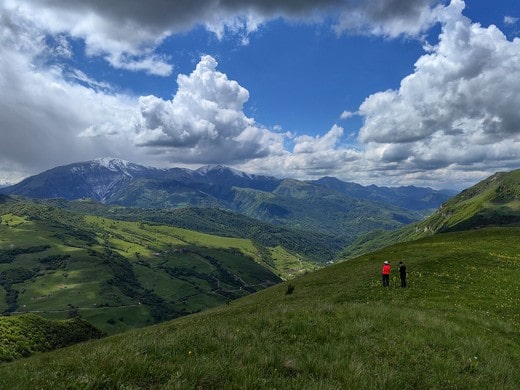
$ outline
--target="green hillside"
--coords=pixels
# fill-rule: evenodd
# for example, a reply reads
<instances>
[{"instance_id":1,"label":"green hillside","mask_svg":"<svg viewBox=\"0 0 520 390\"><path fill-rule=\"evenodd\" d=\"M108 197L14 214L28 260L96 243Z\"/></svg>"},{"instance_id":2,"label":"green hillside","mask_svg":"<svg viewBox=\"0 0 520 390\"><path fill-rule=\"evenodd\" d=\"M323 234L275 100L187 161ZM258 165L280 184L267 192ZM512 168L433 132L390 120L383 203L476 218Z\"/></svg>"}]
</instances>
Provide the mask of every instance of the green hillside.
<instances>
[{"instance_id":1,"label":"green hillside","mask_svg":"<svg viewBox=\"0 0 520 390\"><path fill-rule=\"evenodd\" d=\"M195 171L180 168L158 169L141 166L117 159L99 159L54 168L27 178L18 184L1 189L2 193L38 199L60 198L69 200L95 199L106 204L117 206L159 210L183 208L217 208L245 215L252 219L268 224L293 231L309 231L324 237L328 236L345 245L352 242L357 236L375 229L392 230L418 220L448 197L448 193L425 188L401 187L392 189L374 186L365 187L331 178L312 182L253 175L223 166L207 166Z\"/></svg>"},{"instance_id":2,"label":"green hillside","mask_svg":"<svg viewBox=\"0 0 520 390\"><path fill-rule=\"evenodd\" d=\"M449 232L471 230L491 226L520 226L520 169L509 172L499 172L460 193L443 204L434 214L420 222L414 223L392 231L373 231L359 236L354 242L344 249L342 253L342 257L352 257L381 248L391 243L409 241L441 232Z\"/></svg>"},{"instance_id":3,"label":"green hillside","mask_svg":"<svg viewBox=\"0 0 520 390\"><path fill-rule=\"evenodd\" d=\"M103 333L98 330L86 321L79 318L59 321L48 320L36 315L30 314L17 316L0 317L0 362L10 361L39 352L44 352L71 345L79 342L102 337Z\"/></svg>"},{"instance_id":4,"label":"green hillside","mask_svg":"<svg viewBox=\"0 0 520 390\"><path fill-rule=\"evenodd\" d=\"M467 189L445 203L432 217L418 225L418 230L429 232L466 230L488 226L500 226L511 225L520 226L520 169L509 172L499 172L474 186Z\"/></svg>"},{"instance_id":5,"label":"green hillside","mask_svg":"<svg viewBox=\"0 0 520 390\"><path fill-rule=\"evenodd\" d=\"M80 316L107 333L111 334L181 316L222 304L280 282L280 276L288 278L316 268L315 264L304 257L279 245L268 247L248 239L217 236L159 224L131 221L120 221L103 217L77 214L43 203L9 198L0 204L0 312L7 314L35 313L51 319L63 319Z\"/></svg>"},{"instance_id":6,"label":"green hillside","mask_svg":"<svg viewBox=\"0 0 520 390\"><path fill-rule=\"evenodd\" d=\"M119 220L152 222L156 224L173 226L219 236L250 239L266 247L284 247L288 252L296 253L311 261L319 264L332 261L346 244L346 241L334 235L299 229L293 229L281 226L275 226L237 213L215 208L188 207L173 209L129 208L102 204L93 200L70 201L59 199L51 199L38 202L62 208L81 214L88 214L102 216Z\"/></svg>"},{"instance_id":7,"label":"green hillside","mask_svg":"<svg viewBox=\"0 0 520 390\"><path fill-rule=\"evenodd\" d=\"M414 389L516 389L520 380L520 308L518 304L520 273L519 228L488 228L469 232L439 234L416 241L394 245L373 253L319 270L211 310L92 342L85 343L0 366L0 376L3 388L63 388L234 389L334 389L357 388ZM389 260L394 267L390 288L381 288L379 272L382 260ZM408 289L397 288L396 262L404 260L409 270Z\"/></svg>"},{"instance_id":8,"label":"green hillside","mask_svg":"<svg viewBox=\"0 0 520 390\"><path fill-rule=\"evenodd\" d=\"M235 194L233 202L239 212L253 218L268 222L277 225L340 237L346 243L352 242L355 237L359 235L375 229L392 230L421 219L422 215L418 212L401 208L387 204L354 198L328 188L301 181L286 179L273 192L267 192L250 189L234 188Z\"/></svg>"}]
</instances>

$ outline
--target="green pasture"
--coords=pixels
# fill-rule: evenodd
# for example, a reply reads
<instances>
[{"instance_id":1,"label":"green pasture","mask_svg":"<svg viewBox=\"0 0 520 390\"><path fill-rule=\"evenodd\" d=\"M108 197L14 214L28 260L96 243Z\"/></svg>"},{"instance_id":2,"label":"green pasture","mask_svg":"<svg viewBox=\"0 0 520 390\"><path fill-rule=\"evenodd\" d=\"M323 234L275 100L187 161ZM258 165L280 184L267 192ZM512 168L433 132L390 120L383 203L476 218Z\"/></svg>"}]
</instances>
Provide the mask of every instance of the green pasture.
<instances>
[{"instance_id":1,"label":"green pasture","mask_svg":"<svg viewBox=\"0 0 520 390\"><path fill-rule=\"evenodd\" d=\"M44 354L0 366L1 383L4 388L64 388L231 389L357 389L516 389L520 380L520 310L517 297L520 286L520 228L490 228L468 232L440 234L416 241L393 246L313 272L201 313ZM380 287L380 266L387 259L393 267L390 288ZM397 261L404 261L408 268L408 288L398 287Z\"/></svg>"},{"instance_id":2,"label":"green pasture","mask_svg":"<svg viewBox=\"0 0 520 390\"><path fill-rule=\"evenodd\" d=\"M142 327L149 325L152 323L150 312L146 306L135 302L132 302L125 306L111 307L101 307L80 309L79 313L82 318L91 323L96 325L97 328L106 333L111 334L123 332L133 328Z\"/></svg>"},{"instance_id":3,"label":"green pasture","mask_svg":"<svg viewBox=\"0 0 520 390\"><path fill-rule=\"evenodd\" d=\"M141 222L117 221L101 217L87 216L84 220L96 229L100 238L107 241L111 247L119 251L119 253L126 257L131 257L138 253L143 256L152 256L154 253L176 248L182 248L186 246L197 246L224 249L235 248L247 255L258 259L258 252L250 240L245 239L222 237L169 226L154 225Z\"/></svg>"},{"instance_id":4,"label":"green pasture","mask_svg":"<svg viewBox=\"0 0 520 390\"><path fill-rule=\"evenodd\" d=\"M271 256L275 264L274 268L278 271L280 275L286 279L290 279L308 272L321 268L314 263L304 259L300 256L291 253L281 246L277 246L273 248L269 248Z\"/></svg>"},{"instance_id":5,"label":"green pasture","mask_svg":"<svg viewBox=\"0 0 520 390\"><path fill-rule=\"evenodd\" d=\"M277 277L254 261L261 258L258 248L249 240L219 237L178 228L138 222L119 221L101 217L69 215L62 210L23 203L21 208L30 207L30 215L21 217L14 213L3 213L0 228L0 250L4 250L4 262L0 262L0 278L3 272L11 278L1 285L2 310L13 314L34 313L45 317L62 319L78 315L91 321L96 326L110 334L153 323L154 319L201 311L247 294L242 286L251 286L249 292L263 288L265 280L277 281ZM118 316L119 311L131 314ZM11 248L19 251L9 255ZM141 299L141 308L137 309Z\"/></svg>"},{"instance_id":6,"label":"green pasture","mask_svg":"<svg viewBox=\"0 0 520 390\"><path fill-rule=\"evenodd\" d=\"M34 222L25 220L24 218L11 215L9 221L13 219L17 221L17 223L6 223L6 215L1 215L2 221L0 225L0 249L9 249L15 247L20 247L32 245L40 245L48 243L49 240L56 241L48 231L40 228L39 224Z\"/></svg>"}]
</instances>

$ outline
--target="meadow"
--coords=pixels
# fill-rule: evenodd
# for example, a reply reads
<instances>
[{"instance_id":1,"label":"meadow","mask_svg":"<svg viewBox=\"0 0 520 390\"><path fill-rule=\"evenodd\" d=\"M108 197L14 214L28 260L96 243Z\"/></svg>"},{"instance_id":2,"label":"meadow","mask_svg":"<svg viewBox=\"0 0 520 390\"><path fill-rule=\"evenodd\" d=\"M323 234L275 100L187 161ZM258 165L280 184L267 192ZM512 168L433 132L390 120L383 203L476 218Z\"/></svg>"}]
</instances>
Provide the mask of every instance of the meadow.
<instances>
[{"instance_id":1,"label":"meadow","mask_svg":"<svg viewBox=\"0 0 520 390\"><path fill-rule=\"evenodd\" d=\"M103 331L112 334L200 311L248 294L280 281L279 275L288 276L293 272L314 268L315 264L281 248L267 248L247 239L223 237L152 223L121 221L101 217L72 214L61 209L27 202L2 204L6 210L0 215L0 311L14 315L32 313L51 319L63 319L79 316L89 321Z\"/></svg>"},{"instance_id":2,"label":"meadow","mask_svg":"<svg viewBox=\"0 0 520 390\"><path fill-rule=\"evenodd\" d=\"M473 231L439 234L411 242L393 245L369 254L310 273L209 310L170 321L0 365L0 387L26 389L43 388L112 389L274 389L343 389L347 388L386 389L517 389L520 382L520 307L518 299L520 288L520 228L487 228ZM394 266L390 288L382 288L380 282L380 266L386 259ZM396 265L401 260L408 266L408 288L399 288Z\"/></svg>"}]
</instances>

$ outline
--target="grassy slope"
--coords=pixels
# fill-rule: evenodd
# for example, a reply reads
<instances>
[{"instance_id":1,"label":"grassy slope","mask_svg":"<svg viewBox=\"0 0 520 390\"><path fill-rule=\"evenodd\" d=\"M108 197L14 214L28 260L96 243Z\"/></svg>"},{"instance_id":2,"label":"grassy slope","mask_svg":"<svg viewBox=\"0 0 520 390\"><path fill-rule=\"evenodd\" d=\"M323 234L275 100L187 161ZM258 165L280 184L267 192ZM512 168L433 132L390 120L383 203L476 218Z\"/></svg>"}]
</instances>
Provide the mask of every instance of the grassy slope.
<instances>
[{"instance_id":1,"label":"grassy slope","mask_svg":"<svg viewBox=\"0 0 520 390\"><path fill-rule=\"evenodd\" d=\"M308 274L290 282L295 288L293 294L287 295L287 284L278 285L218 308L158 325L10 363L0 367L0 382L4 388L241 388L327 389L358 388L451 388L464 389L487 388L514 389L520 381L517 363L520 359L520 311L517 294L520 289L520 228L495 228L469 232L442 234L394 246ZM409 289L398 288L395 274L390 289L380 288L379 273L382 260L390 260L394 267L401 258L409 268Z\"/></svg>"},{"instance_id":2,"label":"grassy slope","mask_svg":"<svg viewBox=\"0 0 520 390\"><path fill-rule=\"evenodd\" d=\"M418 225L419 230L427 230L431 232L466 230L493 225L503 226L508 225L520 225L520 170L497 173L467 189L448 201L432 216Z\"/></svg>"},{"instance_id":3,"label":"grassy slope","mask_svg":"<svg viewBox=\"0 0 520 390\"><path fill-rule=\"evenodd\" d=\"M393 231L375 231L361 236L349 246L343 250L342 255L346 257L351 257L384 247L390 243L409 241L441 232L458 231L477 229L488 226L520 226L520 169L508 172L500 172L493 175L473 186L463 191L443 204L436 212L424 220Z\"/></svg>"},{"instance_id":4,"label":"grassy slope","mask_svg":"<svg viewBox=\"0 0 520 390\"><path fill-rule=\"evenodd\" d=\"M164 313L175 311L178 315L208 308L259 289L262 281L278 281L266 267L287 277L305 270L315 269L314 264L300 260L299 256L278 247L270 249L259 246L246 239L219 237L178 228L143 223L117 221L100 217L74 215L57 208L21 202L3 205L4 213L0 212L0 254L6 257L11 249L40 247L35 252L15 254L11 259L1 259L0 267L0 310L18 313L32 312L54 319L64 319L74 311L108 333L113 333L148 324L163 314L150 312L150 304L139 304L138 296L148 295L148 300L161 297L165 302L155 301L154 305ZM118 275L131 266L130 278L118 281ZM15 307L8 302L8 294L17 294ZM48 261L56 256L64 258L53 263ZM197 272L210 277L197 277Z\"/></svg>"},{"instance_id":5,"label":"grassy slope","mask_svg":"<svg viewBox=\"0 0 520 390\"><path fill-rule=\"evenodd\" d=\"M78 318L60 321L52 321L33 314L26 314L28 315L5 317L0 317L0 333L2 336L0 340L0 362L16 360L21 357L28 356L36 352L43 352L63 347L80 342L88 340L103 337L102 333L87 322Z\"/></svg>"},{"instance_id":6,"label":"grassy slope","mask_svg":"<svg viewBox=\"0 0 520 390\"><path fill-rule=\"evenodd\" d=\"M80 215L95 215L123 221L149 222L149 223L176 227L222 237L230 237L250 239L267 248L283 247L287 251L293 254L294 259L301 258L307 259L307 265L312 262L317 263L325 263L334 259L345 245L343 241L332 236L318 233L314 231L309 235L309 231L297 230L271 225L236 213L214 208L200 208L190 207L175 209L149 209L129 208L102 204L91 200L67 201L60 199L50 199L39 202L55 207L68 210Z\"/></svg>"}]
</instances>

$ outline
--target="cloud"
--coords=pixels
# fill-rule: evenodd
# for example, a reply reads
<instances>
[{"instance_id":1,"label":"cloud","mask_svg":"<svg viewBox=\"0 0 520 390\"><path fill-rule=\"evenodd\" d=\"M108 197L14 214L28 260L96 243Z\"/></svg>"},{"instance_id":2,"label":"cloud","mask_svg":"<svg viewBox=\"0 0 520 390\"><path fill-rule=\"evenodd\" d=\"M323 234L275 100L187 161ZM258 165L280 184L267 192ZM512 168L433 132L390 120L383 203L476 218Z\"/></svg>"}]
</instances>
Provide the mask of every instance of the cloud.
<instances>
[{"instance_id":1,"label":"cloud","mask_svg":"<svg viewBox=\"0 0 520 390\"><path fill-rule=\"evenodd\" d=\"M345 112L344 110L340 116L340 119L348 119L357 115L357 113L345 110Z\"/></svg>"},{"instance_id":2,"label":"cloud","mask_svg":"<svg viewBox=\"0 0 520 390\"><path fill-rule=\"evenodd\" d=\"M154 53L155 48L171 33L165 26L156 26L152 23L147 23L146 15L150 13L132 6L131 2L120 2L114 1L114 7L106 5L110 2L89 1L81 2L44 0L40 1L24 0L5 0L1 6L1 12L5 15L16 15L19 22L24 26L30 25L45 37L59 37L62 42L69 37L83 40L85 44L86 54L90 56L101 56L115 68L142 71L151 74L165 76L170 75L172 71L172 65L167 63L167 58L162 58ZM136 14L132 15L132 9Z\"/></svg>"},{"instance_id":3,"label":"cloud","mask_svg":"<svg viewBox=\"0 0 520 390\"><path fill-rule=\"evenodd\" d=\"M149 165L226 163L248 171L303 179L331 175L365 184L375 183L390 185L409 184L442 186L458 181L461 188L497 170L516 167L520 158L520 95L519 39L509 41L495 25L484 28L462 16L463 2L455 0L445 9L438 1L396 0L367 2L349 1L241 1L221 0L156 2L126 1L4 0L0 12L0 163L3 172L0 181L70 162L109 155ZM223 39L228 33L238 36L246 43L249 36L263 23L276 17L313 22L333 18L338 33L361 30L386 36L419 35L436 20L443 25L438 44L425 47L426 53L417 60L414 72L403 79L399 89L382 91L366 98L357 111L341 113L340 119L345 120L355 115L363 119L357 145L343 144L345 130L336 124L319 136L284 133L282 129L269 129L243 113L250 91L217 69L217 60L204 55L191 74L177 76L178 89L171 101L152 96L134 97L116 93L110 85L79 70L60 67L60 59L72 59L71 37L84 39L87 55L102 56L114 67L166 76L172 72L171 58L156 53L155 48L168 36L202 24Z\"/></svg>"},{"instance_id":4,"label":"cloud","mask_svg":"<svg viewBox=\"0 0 520 390\"><path fill-rule=\"evenodd\" d=\"M519 19L518 17L506 16L504 18L504 23L507 25L513 25L517 23Z\"/></svg>"},{"instance_id":5,"label":"cloud","mask_svg":"<svg viewBox=\"0 0 520 390\"><path fill-rule=\"evenodd\" d=\"M93 89L107 90L111 90L113 88L109 83L95 80L91 78L82 71L81 70L73 69L67 76L88 86Z\"/></svg>"},{"instance_id":6,"label":"cloud","mask_svg":"<svg viewBox=\"0 0 520 390\"><path fill-rule=\"evenodd\" d=\"M129 144L123 138L115 142L107 137L106 133L99 139L79 137L80 132L102 126L116 128L127 126L125 118L132 115L135 104L130 98L103 92L110 89L107 84L92 79L80 71L65 72L58 66L42 65L41 57L49 51L55 51L56 45L52 41L50 48L39 28L25 19L23 14L1 12L0 17L0 165L1 176L11 181L31 173L36 173L44 169L73 161L107 155L116 155ZM60 53L67 55L66 45L62 43Z\"/></svg>"},{"instance_id":7,"label":"cloud","mask_svg":"<svg viewBox=\"0 0 520 390\"><path fill-rule=\"evenodd\" d=\"M261 24L277 18L305 21L311 23L334 19L335 29L338 33L352 31L396 37L402 34L415 36L430 27L440 0L377 0L368 2L337 0L294 0L276 1L254 0L203 0L199 1L185 0L172 1L156 0L113 0L109 1L91 0L76 1L62 0L4 0L3 8L8 12L23 14L24 18L38 25L43 33L52 36L67 36L84 41L87 55L102 56L112 67L163 76L171 75L173 69L169 58L158 55L154 52L166 38L177 33L191 31L195 26L203 25L220 39L229 34L240 37L242 44L248 44L250 34L256 31Z\"/></svg>"},{"instance_id":8,"label":"cloud","mask_svg":"<svg viewBox=\"0 0 520 390\"><path fill-rule=\"evenodd\" d=\"M486 166L490 169L505 167L513 168L520 156L520 97L517 92L520 88L520 39L509 41L495 25L484 28L461 15L464 2L456 0L439 16L443 26L438 44L416 61L414 73L403 79L399 89L380 92L368 97L358 109L365 122L359 133L359 141L367 146L368 155L372 154L375 162L378 158L387 165L393 163L396 171L411 172L415 170L449 168L455 171L459 169L476 169Z\"/></svg>"},{"instance_id":9,"label":"cloud","mask_svg":"<svg viewBox=\"0 0 520 390\"><path fill-rule=\"evenodd\" d=\"M136 119L136 144L156 149L161 152L173 154L178 162L217 163L235 163L247 159L265 156L270 152L271 143L278 139L277 135L257 125L253 119L246 116L243 111L243 106L249 98L249 92L235 81L228 79L226 75L216 70L217 62L212 56L204 55L191 75L178 75L178 89L173 99L168 101L152 96L140 97L139 102L140 113Z\"/></svg>"},{"instance_id":10,"label":"cloud","mask_svg":"<svg viewBox=\"0 0 520 390\"><path fill-rule=\"evenodd\" d=\"M349 31L365 34L379 35L394 38L403 35L416 37L420 35L437 22L437 15L444 7L440 1L424 0L418 0L414 1L402 0L391 1L383 0L374 0L376 1L357 2L353 2L351 6L347 7L342 11L335 27L336 32L341 33Z\"/></svg>"}]
</instances>

